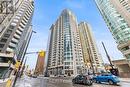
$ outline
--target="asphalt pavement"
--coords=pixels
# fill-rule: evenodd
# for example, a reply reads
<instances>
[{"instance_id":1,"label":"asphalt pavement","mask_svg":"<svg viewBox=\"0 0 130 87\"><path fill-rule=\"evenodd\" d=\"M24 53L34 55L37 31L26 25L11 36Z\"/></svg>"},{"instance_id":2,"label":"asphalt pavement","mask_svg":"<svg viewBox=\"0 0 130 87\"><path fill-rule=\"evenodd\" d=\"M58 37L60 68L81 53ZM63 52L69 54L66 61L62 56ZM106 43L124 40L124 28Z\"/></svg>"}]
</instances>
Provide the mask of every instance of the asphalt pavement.
<instances>
[{"instance_id":1,"label":"asphalt pavement","mask_svg":"<svg viewBox=\"0 0 130 87\"><path fill-rule=\"evenodd\" d=\"M106 83L98 84L95 83L91 86L82 85L76 84L72 84L71 79L69 78L50 78L42 77L42 76L37 78L25 77L23 78L18 80L17 83L15 87L130 87L130 82L125 82L123 81L121 82L117 85L110 85Z\"/></svg>"}]
</instances>

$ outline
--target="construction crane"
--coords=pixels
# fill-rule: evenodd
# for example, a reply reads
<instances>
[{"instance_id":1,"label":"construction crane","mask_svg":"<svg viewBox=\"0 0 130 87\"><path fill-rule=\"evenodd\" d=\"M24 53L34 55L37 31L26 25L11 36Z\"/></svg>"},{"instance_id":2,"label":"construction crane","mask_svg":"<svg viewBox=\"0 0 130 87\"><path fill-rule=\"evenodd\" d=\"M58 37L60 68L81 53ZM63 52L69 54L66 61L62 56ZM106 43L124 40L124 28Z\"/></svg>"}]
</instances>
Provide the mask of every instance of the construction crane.
<instances>
[{"instance_id":1,"label":"construction crane","mask_svg":"<svg viewBox=\"0 0 130 87\"><path fill-rule=\"evenodd\" d=\"M114 75L119 76L119 73L118 68L115 68L108 53L105 46L103 42L102 43L103 47L107 57L109 61L111 67L110 72Z\"/></svg>"}]
</instances>

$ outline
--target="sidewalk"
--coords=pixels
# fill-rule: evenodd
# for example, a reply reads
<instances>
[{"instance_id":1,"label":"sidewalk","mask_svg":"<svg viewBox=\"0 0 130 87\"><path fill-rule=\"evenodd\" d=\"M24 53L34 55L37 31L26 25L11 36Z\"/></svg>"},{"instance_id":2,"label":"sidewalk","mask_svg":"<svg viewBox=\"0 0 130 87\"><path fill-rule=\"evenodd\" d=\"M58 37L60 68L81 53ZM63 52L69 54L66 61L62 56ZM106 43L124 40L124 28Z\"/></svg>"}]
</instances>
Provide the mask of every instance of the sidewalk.
<instances>
[{"instance_id":1,"label":"sidewalk","mask_svg":"<svg viewBox=\"0 0 130 87\"><path fill-rule=\"evenodd\" d=\"M3 79L0 79L0 87L5 87L6 83L8 79L5 79L3 82Z\"/></svg>"},{"instance_id":2,"label":"sidewalk","mask_svg":"<svg viewBox=\"0 0 130 87\"><path fill-rule=\"evenodd\" d=\"M120 78L121 81L130 83L130 78Z\"/></svg>"},{"instance_id":3,"label":"sidewalk","mask_svg":"<svg viewBox=\"0 0 130 87\"><path fill-rule=\"evenodd\" d=\"M26 76L25 76L21 78L18 78L16 83L15 87L31 87L31 82L30 77Z\"/></svg>"}]
</instances>

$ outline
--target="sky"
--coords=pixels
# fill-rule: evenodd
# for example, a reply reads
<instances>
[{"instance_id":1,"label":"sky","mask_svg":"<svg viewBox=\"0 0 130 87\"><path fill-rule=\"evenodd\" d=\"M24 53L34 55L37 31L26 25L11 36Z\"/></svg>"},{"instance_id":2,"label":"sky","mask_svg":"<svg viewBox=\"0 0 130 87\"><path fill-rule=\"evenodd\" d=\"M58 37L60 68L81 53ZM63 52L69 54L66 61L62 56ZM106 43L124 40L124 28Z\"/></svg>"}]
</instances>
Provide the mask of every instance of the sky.
<instances>
[{"instance_id":1,"label":"sky","mask_svg":"<svg viewBox=\"0 0 130 87\"><path fill-rule=\"evenodd\" d=\"M33 34L28 48L27 52L36 52L42 50L46 50L47 48L47 43L49 35L49 30L52 24L55 23L55 22L61 13L62 10L68 8L66 9L70 9L76 16L78 21L78 23L82 21L88 22L91 25L92 29L99 51L101 54L104 62L107 63L108 61L101 43L103 41L107 49L109 54L112 59L113 60L120 59L123 57L120 51L118 51L117 46L117 45L105 23L96 6L94 2L94 0L35 0L34 2L35 6L33 18L32 22L33 28L33 30L37 32ZM35 69L34 68L36 64L37 58L37 54L28 54L27 56L26 54L27 60L27 66L28 64L31 69Z\"/></svg>"}]
</instances>

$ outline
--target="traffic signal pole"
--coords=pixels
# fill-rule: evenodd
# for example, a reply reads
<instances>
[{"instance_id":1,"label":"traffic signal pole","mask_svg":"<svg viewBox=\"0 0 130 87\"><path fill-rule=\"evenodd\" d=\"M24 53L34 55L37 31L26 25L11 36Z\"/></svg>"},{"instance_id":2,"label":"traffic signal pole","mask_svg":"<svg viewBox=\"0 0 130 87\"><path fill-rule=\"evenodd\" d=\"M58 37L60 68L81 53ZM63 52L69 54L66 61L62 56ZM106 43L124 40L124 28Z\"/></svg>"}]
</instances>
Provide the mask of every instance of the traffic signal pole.
<instances>
[{"instance_id":1,"label":"traffic signal pole","mask_svg":"<svg viewBox=\"0 0 130 87\"><path fill-rule=\"evenodd\" d=\"M24 56L21 60L20 62L20 66L18 67L18 71L16 71L16 76L13 83L12 87L15 87L16 82L18 77L19 77L22 64L23 64L23 61L27 50L27 47L26 49ZM33 33L37 33L34 31L32 31L30 37L29 36L29 41L30 43L31 38ZM28 42L27 46L28 47L29 44Z\"/></svg>"},{"instance_id":2,"label":"traffic signal pole","mask_svg":"<svg viewBox=\"0 0 130 87\"><path fill-rule=\"evenodd\" d=\"M20 76L20 78L23 74L25 67L25 63L26 65L27 58L26 58L21 71Z\"/></svg>"}]
</instances>

